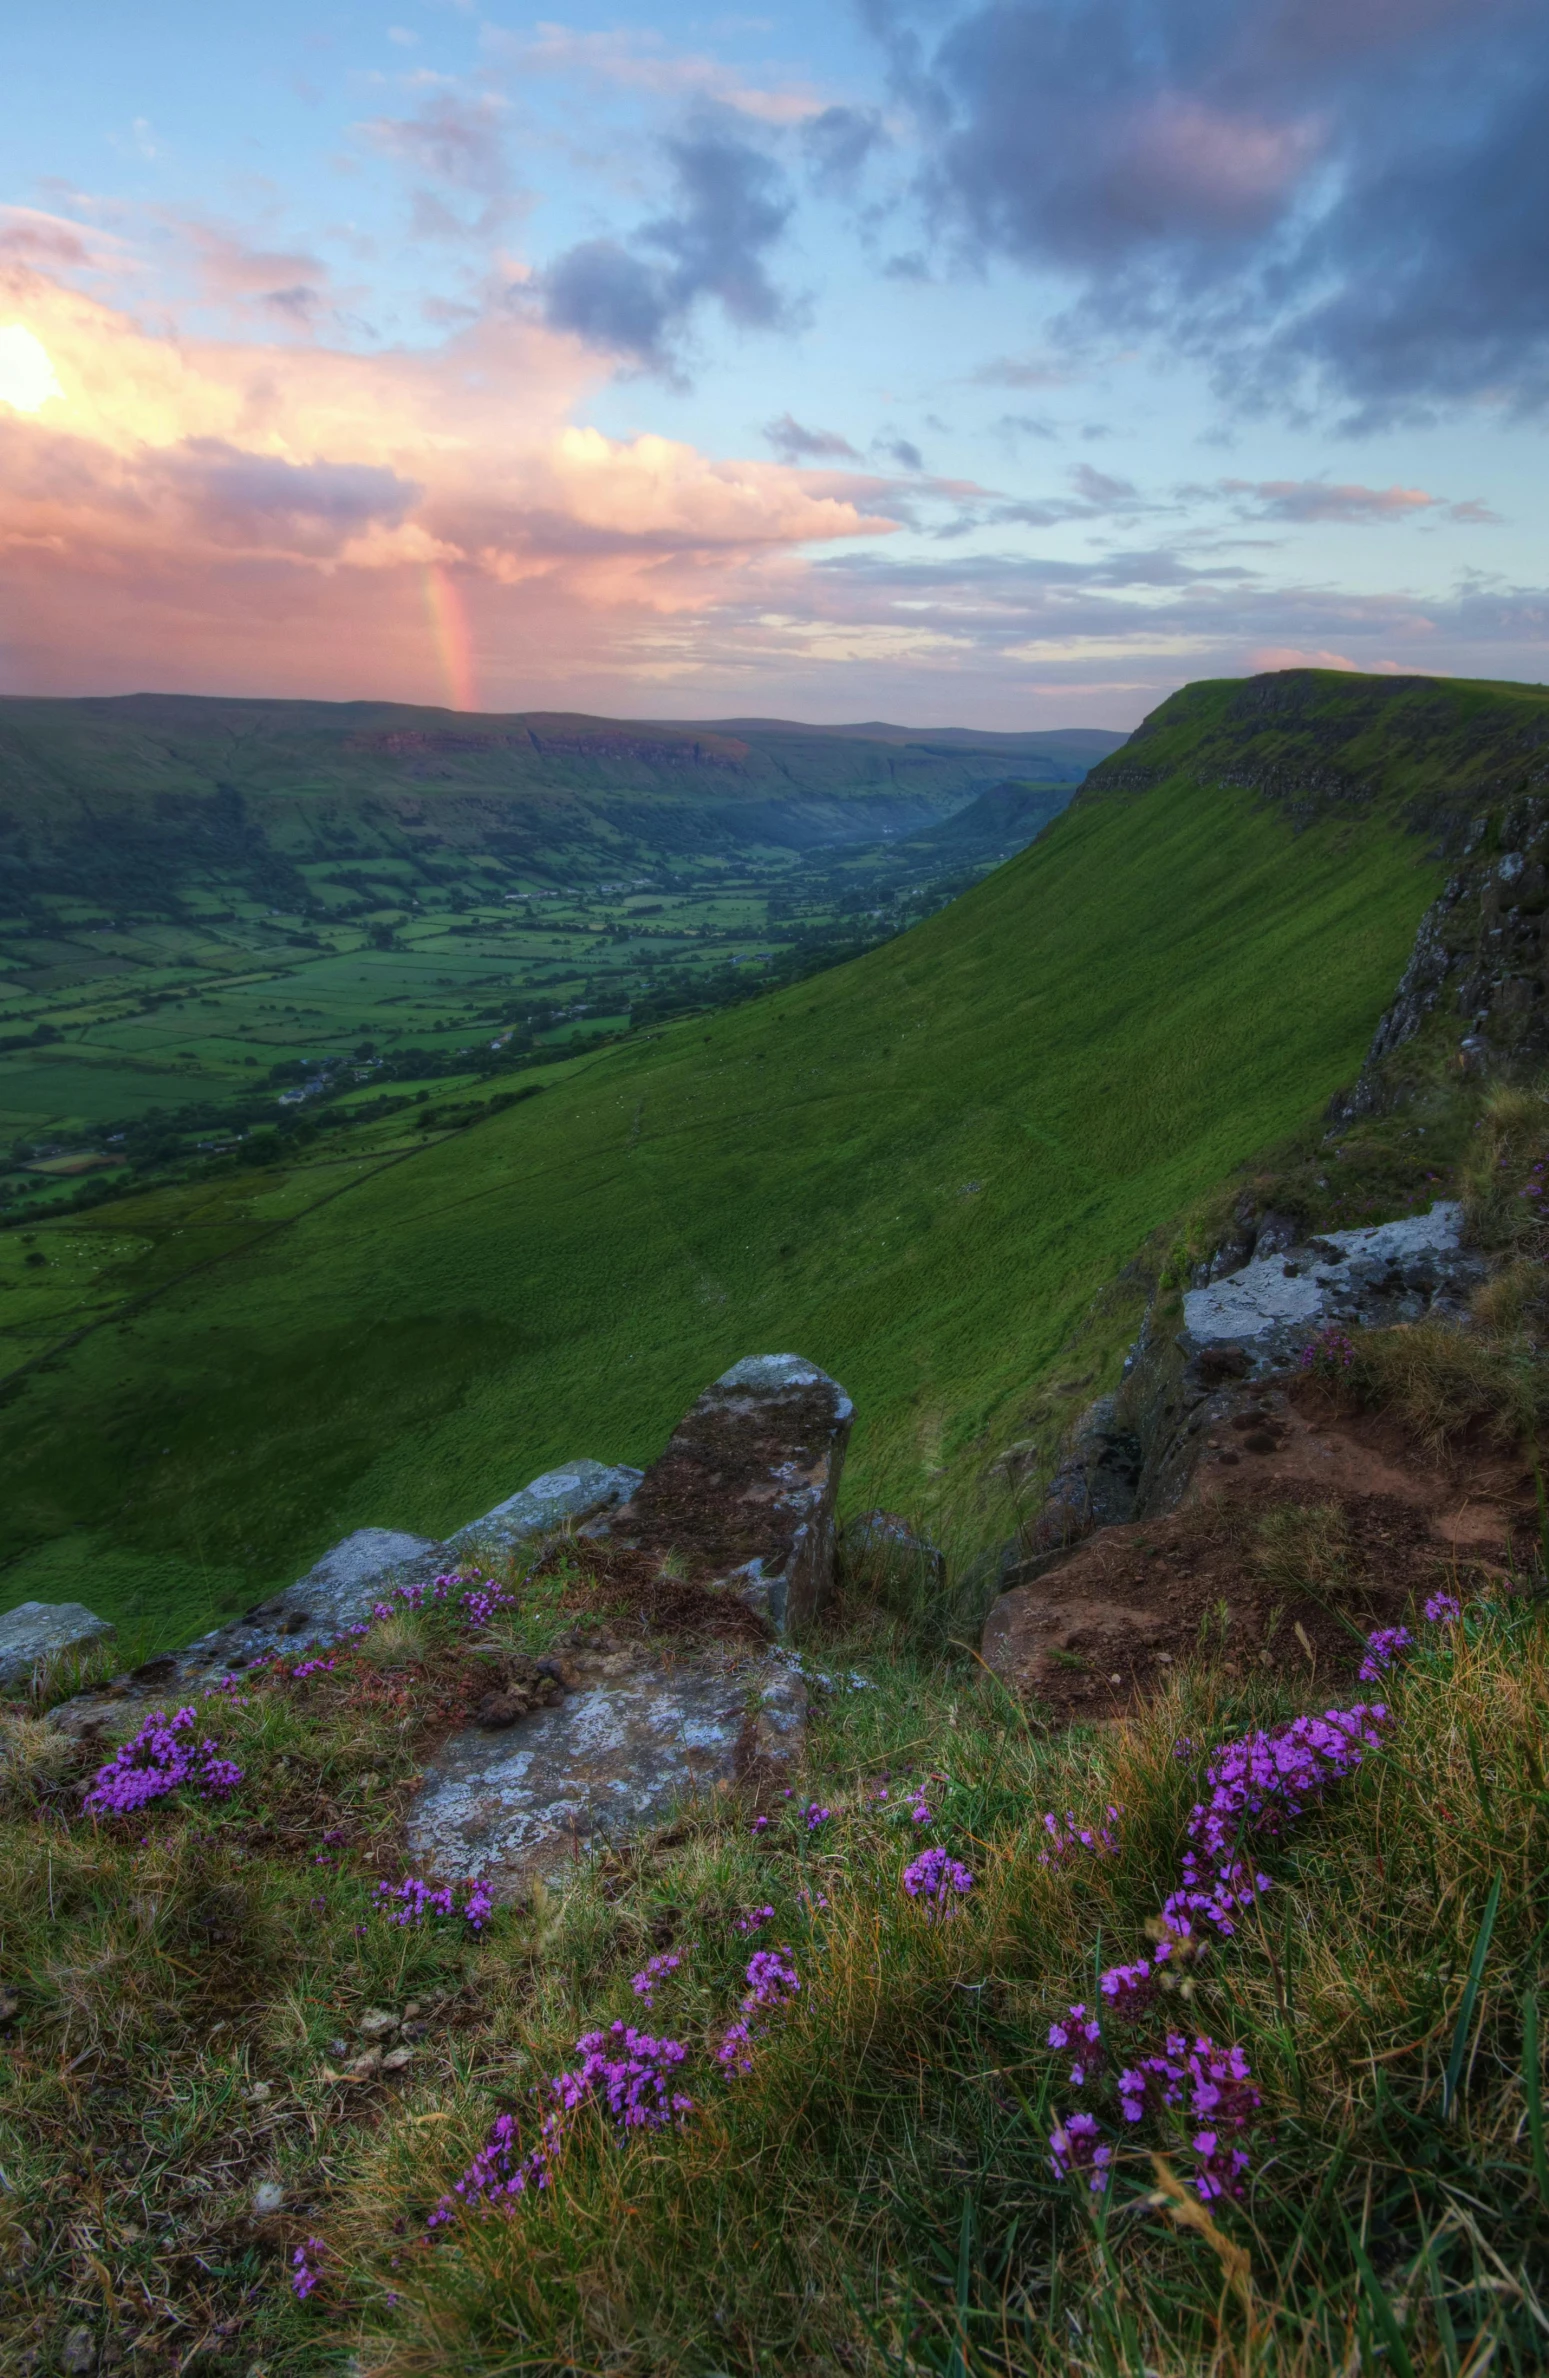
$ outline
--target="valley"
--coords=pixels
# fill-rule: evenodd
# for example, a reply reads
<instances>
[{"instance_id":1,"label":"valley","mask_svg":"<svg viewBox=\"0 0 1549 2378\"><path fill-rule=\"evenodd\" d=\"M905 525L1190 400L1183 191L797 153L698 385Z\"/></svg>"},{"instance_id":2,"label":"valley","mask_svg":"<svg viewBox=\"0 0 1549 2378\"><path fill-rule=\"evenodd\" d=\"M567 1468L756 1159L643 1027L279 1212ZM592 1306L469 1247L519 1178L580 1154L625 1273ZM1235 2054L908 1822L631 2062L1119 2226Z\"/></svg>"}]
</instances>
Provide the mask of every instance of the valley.
<instances>
[{"instance_id":1,"label":"valley","mask_svg":"<svg viewBox=\"0 0 1549 2378\"><path fill-rule=\"evenodd\" d=\"M183 1633L301 1571L327 1543L357 1524L442 1532L554 1460L635 1460L697 1389L753 1344L797 1347L847 1383L862 1409L846 1496L922 1511L967 1558L1015 1516L993 1459L1051 1395L1057 1419L1110 1377L1145 1300L1119 1278L1145 1244L1272 1142L1314 1126L1329 1096L1353 1079L1447 861L1508 767L1528 767L1545 714L1542 693L1306 674L1188 689L1156 715L1029 849L884 946L800 984L524 1075L521 1103L418 1133L407 1110L337 1149L321 1135L274 1158L0 1234L5 1589L10 1599L73 1597L160 1635ZM1331 1223L1399 1211L1425 1180L1420 1151L1347 1208L1343 1181L1308 1189Z\"/></svg>"},{"instance_id":2,"label":"valley","mask_svg":"<svg viewBox=\"0 0 1549 2378\"><path fill-rule=\"evenodd\" d=\"M1114 735L906 738L901 730L756 729L708 738L589 722L449 721L444 714L326 705L183 703L0 703L0 1212L77 1202L84 1181L98 1184L230 1152L260 1124L326 1106L334 1129L396 1101L458 1098L552 1058L821 969L914 923L1029 840L1061 807Z\"/></svg>"}]
</instances>

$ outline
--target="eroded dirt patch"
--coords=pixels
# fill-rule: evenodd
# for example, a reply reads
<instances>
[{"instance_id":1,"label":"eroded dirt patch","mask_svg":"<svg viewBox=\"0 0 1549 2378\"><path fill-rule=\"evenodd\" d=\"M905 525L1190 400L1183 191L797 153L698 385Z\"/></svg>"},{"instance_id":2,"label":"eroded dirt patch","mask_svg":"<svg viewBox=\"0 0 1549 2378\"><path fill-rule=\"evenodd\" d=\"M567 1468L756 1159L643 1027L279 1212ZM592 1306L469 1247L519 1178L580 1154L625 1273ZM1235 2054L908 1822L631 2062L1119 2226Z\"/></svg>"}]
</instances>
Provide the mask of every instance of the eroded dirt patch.
<instances>
[{"instance_id":1,"label":"eroded dirt patch","mask_svg":"<svg viewBox=\"0 0 1549 2378\"><path fill-rule=\"evenodd\" d=\"M985 1625L984 1658L1005 1681L1064 1720L1115 1714L1158 1687L1172 1668L1202 1655L1219 1660L1229 1676L1271 1670L1313 1700L1353 1682L1371 1629L1404 1619L1434 1590L1502 1572L1536 1528L1531 1483L1514 1463L1470 1447L1441 1462L1423 1457L1391 1417L1347 1413L1311 1382L1243 1393L1210 1424L1188 1494L1167 1516L1103 1528L1045 1574L1002 1595Z\"/></svg>"}]
</instances>

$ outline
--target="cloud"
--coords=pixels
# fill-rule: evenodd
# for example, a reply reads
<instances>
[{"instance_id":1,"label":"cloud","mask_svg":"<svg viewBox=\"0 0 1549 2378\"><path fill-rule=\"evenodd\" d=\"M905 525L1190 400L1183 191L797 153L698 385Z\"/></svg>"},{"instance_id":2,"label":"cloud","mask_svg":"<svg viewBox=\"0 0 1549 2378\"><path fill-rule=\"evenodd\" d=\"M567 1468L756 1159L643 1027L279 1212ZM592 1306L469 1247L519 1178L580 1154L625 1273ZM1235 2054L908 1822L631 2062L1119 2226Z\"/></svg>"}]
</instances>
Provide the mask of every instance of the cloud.
<instances>
[{"instance_id":1,"label":"cloud","mask_svg":"<svg viewBox=\"0 0 1549 2378\"><path fill-rule=\"evenodd\" d=\"M1021 413L1000 415L990 426L991 434L999 436L1013 444L1023 437L1034 437L1045 441L1058 439L1058 427L1047 417Z\"/></svg>"},{"instance_id":2,"label":"cloud","mask_svg":"<svg viewBox=\"0 0 1549 2378\"><path fill-rule=\"evenodd\" d=\"M488 240L508 221L518 202L505 140L506 101L493 91L469 95L453 88L437 87L406 117L383 116L365 121L356 129L369 144L399 164L411 180L414 230L419 237Z\"/></svg>"},{"instance_id":3,"label":"cloud","mask_svg":"<svg viewBox=\"0 0 1549 2378\"><path fill-rule=\"evenodd\" d=\"M848 194L853 188L872 152L887 141L879 110L832 106L807 121L802 128L802 144L813 180L822 191Z\"/></svg>"},{"instance_id":4,"label":"cloud","mask_svg":"<svg viewBox=\"0 0 1549 2378\"><path fill-rule=\"evenodd\" d=\"M846 114L846 110L826 111L824 99L806 82L755 83L721 61L704 54L669 51L659 31L621 27L604 32L584 32L556 23L541 23L531 40L492 28L485 38L491 56L516 66L522 73L572 74L668 100L695 100L713 103L777 127L809 122L827 112Z\"/></svg>"},{"instance_id":5,"label":"cloud","mask_svg":"<svg viewBox=\"0 0 1549 2378\"><path fill-rule=\"evenodd\" d=\"M473 646L489 656L489 689L525 669L528 699L608 666L628 675L639 652L671 642L809 547L891 533L885 514L771 459L718 460L661 436L612 440L572 419L599 376L570 340L508 313L485 318L437 350L359 354L315 343L278 345L154 335L121 312L26 267L0 271L0 317L20 321L46 353L58 390L28 415L0 406L0 552L11 597L0 663L7 684L85 690L161 683L192 688L441 698L440 661L426 625L425 570L439 570L465 611Z\"/></svg>"},{"instance_id":6,"label":"cloud","mask_svg":"<svg viewBox=\"0 0 1549 2378\"><path fill-rule=\"evenodd\" d=\"M871 0L871 20L888 49L898 98L912 107L926 158L920 193L938 229L956 238L968 263L1002 257L1063 281L1074 297L1065 324L1072 335L1139 331L1211 361L1225 393L1260 407L1326 400L1361 427L1471 401L1535 413L1549 404L1549 24L1539 0L1288 0L1246 9L1236 0L958 0Z\"/></svg>"},{"instance_id":7,"label":"cloud","mask_svg":"<svg viewBox=\"0 0 1549 2378\"><path fill-rule=\"evenodd\" d=\"M922 473L925 468L924 458L918 446L908 439L895 435L877 437L873 442L874 449L892 460L902 469L911 473Z\"/></svg>"},{"instance_id":8,"label":"cloud","mask_svg":"<svg viewBox=\"0 0 1549 2378\"><path fill-rule=\"evenodd\" d=\"M860 460L858 450L839 433L803 427L788 411L765 425L762 434L781 459L790 464L810 460Z\"/></svg>"},{"instance_id":9,"label":"cloud","mask_svg":"<svg viewBox=\"0 0 1549 2378\"><path fill-rule=\"evenodd\" d=\"M1130 481L1112 476L1084 463L1073 467L1068 476L1077 493L1087 504L1100 508L1128 508L1141 502L1138 491Z\"/></svg>"},{"instance_id":10,"label":"cloud","mask_svg":"<svg viewBox=\"0 0 1549 2378\"><path fill-rule=\"evenodd\" d=\"M640 227L628 245L607 238L585 242L559 256L541 278L544 314L550 326L649 368L671 373L670 346L702 300L713 299L738 326L768 329L784 326L791 319L791 306L769 277L764 257L784 234L793 203L784 174L768 156L719 123L707 122L662 143L676 182L674 210Z\"/></svg>"},{"instance_id":11,"label":"cloud","mask_svg":"<svg viewBox=\"0 0 1549 2378\"><path fill-rule=\"evenodd\" d=\"M0 205L0 259L14 259L50 270L94 270L117 258L101 234L66 218L24 206Z\"/></svg>"},{"instance_id":12,"label":"cloud","mask_svg":"<svg viewBox=\"0 0 1549 2378\"><path fill-rule=\"evenodd\" d=\"M1065 385L1073 376L1069 360L1043 354L1025 357L1003 356L991 359L970 375L971 385L1018 388L1047 387Z\"/></svg>"},{"instance_id":13,"label":"cloud","mask_svg":"<svg viewBox=\"0 0 1549 2378\"><path fill-rule=\"evenodd\" d=\"M1372 525L1439 513L1462 523L1494 523L1500 517L1477 498L1458 504L1423 490L1395 485L1382 489L1356 484L1311 480L1252 481L1223 478L1214 491L1233 500L1243 517L1301 523L1337 523ZM1209 490L1183 490L1182 494L1207 494Z\"/></svg>"},{"instance_id":14,"label":"cloud","mask_svg":"<svg viewBox=\"0 0 1549 2378\"><path fill-rule=\"evenodd\" d=\"M201 294L216 302L250 309L301 326L308 326L323 303L328 276L327 267L314 255L300 250L264 249L205 221L182 221L176 228L194 251Z\"/></svg>"}]
</instances>

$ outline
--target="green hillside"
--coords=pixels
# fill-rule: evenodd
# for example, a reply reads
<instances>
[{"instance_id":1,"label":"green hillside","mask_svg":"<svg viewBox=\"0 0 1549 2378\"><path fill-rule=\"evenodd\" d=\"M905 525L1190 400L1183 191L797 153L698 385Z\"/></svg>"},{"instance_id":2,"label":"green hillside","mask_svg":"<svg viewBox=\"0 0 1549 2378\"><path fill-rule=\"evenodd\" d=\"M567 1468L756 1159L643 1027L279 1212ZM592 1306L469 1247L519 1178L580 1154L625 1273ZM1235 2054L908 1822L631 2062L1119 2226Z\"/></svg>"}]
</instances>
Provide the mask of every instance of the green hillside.
<instances>
[{"instance_id":1,"label":"green hillside","mask_svg":"<svg viewBox=\"0 0 1549 2378\"><path fill-rule=\"evenodd\" d=\"M1351 1079L1443 871L1442 840L1521 781L1549 729L1549 697L1538 690L1298 674L1185 689L1034 844L949 908L845 968L713 1018L698 1018L560 1071L543 1094L433 1147L154 1196L0 1240L0 1340L14 1371L0 1420L6 1601L72 1596L171 1633L289 1577L355 1525L448 1529L564 1456L647 1459L698 1387L742 1353L795 1346L840 1375L860 1405L848 1492L972 1515L973 1485L1091 1299L1152 1230Z\"/></svg>"}]
</instances>

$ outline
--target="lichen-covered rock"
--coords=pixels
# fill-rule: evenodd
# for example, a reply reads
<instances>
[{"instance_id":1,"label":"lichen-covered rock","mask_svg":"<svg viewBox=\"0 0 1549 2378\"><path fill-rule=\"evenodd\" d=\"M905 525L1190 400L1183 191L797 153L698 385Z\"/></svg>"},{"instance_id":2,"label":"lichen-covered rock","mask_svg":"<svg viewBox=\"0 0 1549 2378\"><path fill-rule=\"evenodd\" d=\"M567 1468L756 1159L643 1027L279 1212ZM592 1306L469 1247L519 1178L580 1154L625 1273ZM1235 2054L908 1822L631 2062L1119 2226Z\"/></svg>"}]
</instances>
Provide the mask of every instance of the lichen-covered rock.
<instances>
[{"instance_id":1,"label":"lichen-covered rock","mask_svg":"<svg viewBox=\"0 0 1549 2378\"><path fill-rule=\"evenodd\" d=\"M1364 1328L1410 1321L1433 1309L1461 1311L1467 1293L1483 1275L1485 1264L1461 1246L1461 1209L1455 1202L1437 1201L1426 1213L1371 1227L1332 1232L1251 1262L1226 1277L1185 1295L1183 1350L1196 1358L1228 1344L1245 1349L1256 1373L1287 1367L1309 1340L1325 1327Z\"/></svg>"},{"instance_id":2,"label":"lichen-covered rock","mask_svg":"<svg viewBox=\"0 0 1549 2378\"><path fill-rule=\"evenodd\" d=\"M459 1560L479 1559L489 1561L506 1557L525 1544L568 1525L575 1527L627 1500L641 1482L642 1471L623 1465L607 1465L588 1458L542 1474L524 1488L447 1539L447 1550Z\"/></svg>"},{"instance_id":3,"label":"lichen-covered rock","mask_svg":"<svg viewBox=\"0 0 1549 2378\"><path fill-rule=\"evenodd\" d=\"M454 1735L430 1763L408 1817L408 1852L413 1868L449 1879L479 1876L498 1900L514 1897L535 1878L557 1880L568 1866L610 1840L660 1826L696 1799L741 1784L769 1784L785 1773L801 1745L807 1703L800 1673L776 1650L747 1656L710 1648L667 1656L625 1649L591 1655L580 1661L576 1688L553 1707L537 1709L507 1730L502 1716Z\"/></svg>"},{"instance_id":4,"label":"lichen-covered rock","mask_svg":"<svg viewBox=\"0 0 1549 2378\"><path fill-rule=\"evenodd\" d=\"M113 1631L110 1624L79 1603L48 1604L29 1600L0 1617L0 1687L25 1680L41 1660L58 1653L85 1645Z\"/></svg>"},{"instance_id":5,"label":"lichen-covered rock","mask_svg":"<svg viewBox=\"0 0 1549 2378\"><path fill-rule=\"evenodd\" d=\"M611 1541L680 1559L739 1596L781 1633L810 1619L828 1594L834 1564L834 1506L853 1417L852 1400L831 1377L798 1355L748 1357L701 1394L631 1498L606 1523Z\"/></svg>"}]
</instances>

